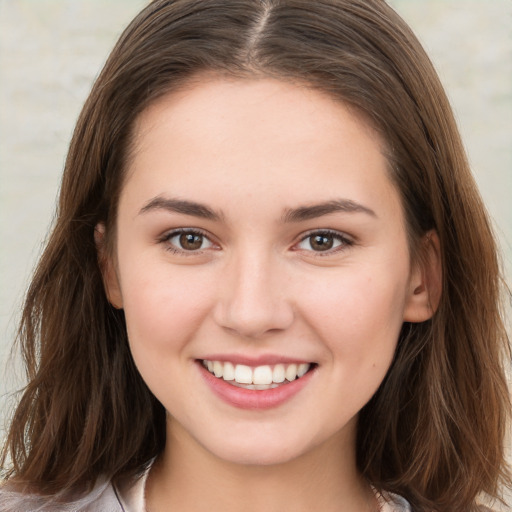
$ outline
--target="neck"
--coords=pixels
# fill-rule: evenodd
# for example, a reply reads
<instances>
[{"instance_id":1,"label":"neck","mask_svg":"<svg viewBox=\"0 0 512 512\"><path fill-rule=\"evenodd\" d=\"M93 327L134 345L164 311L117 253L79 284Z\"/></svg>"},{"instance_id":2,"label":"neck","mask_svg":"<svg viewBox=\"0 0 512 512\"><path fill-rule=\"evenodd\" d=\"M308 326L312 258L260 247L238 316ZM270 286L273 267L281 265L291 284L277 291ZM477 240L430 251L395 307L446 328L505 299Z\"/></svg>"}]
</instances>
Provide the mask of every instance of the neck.
<instances>
[{"instance_id":1,"label":"neck","mask_svg":"<svg viewBox=\"0 0 512 512\"><path fill-rule=\"evenodd\" d=\"M168 426L168 439L165 451L152 468L146 487L147 511L154 512L169 510L186 510L190 512L236 512L243 510L250 512L281 512L286 509L301 512L320 510L327 512L373 512L378 509L374 495L370 487L357 471L355 461L355 427L348 437L346 432L338 433L316 448L291 460L279 464L267 465L239 464L220 459L200 445L172 419Z\"/></svg>"}]
</instances>

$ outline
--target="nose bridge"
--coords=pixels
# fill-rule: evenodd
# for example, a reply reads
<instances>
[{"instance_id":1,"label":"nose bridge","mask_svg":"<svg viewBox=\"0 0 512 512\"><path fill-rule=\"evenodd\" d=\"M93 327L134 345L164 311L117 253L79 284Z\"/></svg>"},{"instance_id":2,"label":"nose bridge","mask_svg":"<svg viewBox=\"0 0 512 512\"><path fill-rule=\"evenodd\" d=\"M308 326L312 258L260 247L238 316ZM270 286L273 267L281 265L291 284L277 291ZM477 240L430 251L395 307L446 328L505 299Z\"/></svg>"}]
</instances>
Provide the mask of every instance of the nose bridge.
<instances>
[{"instance_id":1,"label":"nose bridge","mask_svg":"<svg viewBox=\"0 0 512 512\"><path fill-rule=\"evenodd\" d=\"M293 309L287 295L286 277L279 258L270 251L252 248L251 250L241 250L233 255L225 270L225 279L221 284L222 290L219 294L221 298L218 305L217 318L218 323L244 337L258 337L268 332L286 329L293 320Z\"/></svg>"}]
</instances>

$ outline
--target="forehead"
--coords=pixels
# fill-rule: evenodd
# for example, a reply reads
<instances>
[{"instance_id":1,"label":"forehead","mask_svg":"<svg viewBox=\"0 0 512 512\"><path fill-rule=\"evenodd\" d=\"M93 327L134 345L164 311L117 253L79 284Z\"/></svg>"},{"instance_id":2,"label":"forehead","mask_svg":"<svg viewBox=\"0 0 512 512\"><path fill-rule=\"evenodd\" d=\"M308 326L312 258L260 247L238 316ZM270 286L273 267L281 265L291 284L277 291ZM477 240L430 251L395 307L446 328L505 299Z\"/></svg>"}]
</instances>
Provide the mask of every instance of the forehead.
<instances>
[{"instance_id":1,"label":"forehead","mask_svg":"<svg viewBox=\"0 0 512 512\"><path fill-rule=\"evenodd\" d=\"M133 134L134 148L136 152L144 149L145 137L151 129L157 128L159 123L165 122L167 128L176 127L183 129L202 129L204 135L208 134L213 135L221 129L221 123L233 122L241 126L248 121L252 124L252 132L258 136L272 124L275 128L286 127L290 136L300 135L307 137L313 130L318 134L318 127L335 128L343 122L348 129L347 119L359 130L364 132L385 150L385 141L373 127L367 115L355 107L345 103L305 83L263 77L241 78L222 76L210 73L203 73L194 76L178 89L163 96L154 102L137 117ZM200 125L193 124L200 119ZM305 131L308 125L311 132Z\"/></svg>"},{"instance_id":2,"label":"forehead","mask_svg":"<svg viewBox=\"0 0 512 512\"><path fill-rule=\"evenodd\" d=\"M211 200L214 192L235 201L235 191L240 191L240 207L244 206L248 193L262 197L280 196L303 203L307 194L310 201L337 199L329 196L332 188L334 195L351 195L350 199L361 201L376 192L394 188L388 178L388 165L382 139L366 120L353 109L316 90L298 84L272 79L237 79L207 78L161 98L142 113L137 120L134 132L133 149L126 181L140 195L151 197L168 192L175 196L188 196L191 192L201 201Z\"/></svg>"}]
</instances>

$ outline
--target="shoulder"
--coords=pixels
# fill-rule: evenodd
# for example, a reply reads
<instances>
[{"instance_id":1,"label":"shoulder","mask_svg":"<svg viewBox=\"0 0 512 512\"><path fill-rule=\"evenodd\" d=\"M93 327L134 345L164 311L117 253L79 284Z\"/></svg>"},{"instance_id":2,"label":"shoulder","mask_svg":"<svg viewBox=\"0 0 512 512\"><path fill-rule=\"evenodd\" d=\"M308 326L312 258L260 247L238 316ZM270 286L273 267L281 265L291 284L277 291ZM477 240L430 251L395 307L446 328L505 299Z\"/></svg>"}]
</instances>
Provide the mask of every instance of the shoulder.
<instances>
[{"instance_id":1,"label":"shoulder","mask_svg":"<svg viewBox=\"0 0 512 512\"><path fill-rule=\"evenodd\" d=\"M413 512L411 505L402 497L395 494L382 492L384 493L376 495L379 501L380 512ZM476 505L476 507L471 509L474 512L499 512L499 511L488 507L483 505Z\"/></svg>"},{"instance_id":2,"label":"shoulder","mask_svg":"<svg viewBox=\"0 0 512 512\"><path fill-rule=\"evenodd\" d=\"M384 492L380 493L376 492L377 497L380 509L380 512L411 512L411 508L409 502L402 497L392 493Z\"/></svg>"},{"instance_id":3,"label":"shoulder","mask_svg":"<svg viewBox=\"0 0 512 512\"><path fill-rule=\"evenodd\" d=\"M0 512L16 511L31 512L123 512L115 491L111 483L105 480L100 480L90 492L75 499L68 500L64 503L38 495L18 492L7 484L0 486Z\"/></svg>"}]
</instances>

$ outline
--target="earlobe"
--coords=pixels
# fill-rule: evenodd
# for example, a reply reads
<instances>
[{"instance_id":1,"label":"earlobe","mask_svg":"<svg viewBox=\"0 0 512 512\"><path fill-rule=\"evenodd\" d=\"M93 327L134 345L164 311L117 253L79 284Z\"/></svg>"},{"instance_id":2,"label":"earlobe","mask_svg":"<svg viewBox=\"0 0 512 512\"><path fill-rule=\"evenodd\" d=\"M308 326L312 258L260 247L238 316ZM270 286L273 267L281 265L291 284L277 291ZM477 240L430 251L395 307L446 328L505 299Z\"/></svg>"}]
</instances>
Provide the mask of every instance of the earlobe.
<instances>
[{"instance_id":1,"label":"earlobe","mask_svg":"<svg viewBox=\"0 0 512 512\"><path fill-rule=\"evenodd\" d=\"M425 321L431 318L437 309L441 298L442 288L442 274L441 251L439 237L435 230L431 230L424 235L421 242L420 255L411 273L408 294L404 312L404 321L416 323Z\"/></svg>"},{"instance_id":2,"label":"earlobe","mask_svg":"<svg viewBox=\"0 0 512 512\"><path fill-rule=\"evenodd\" d=\"M108 254L108 251L105 245L105 225L102 223L98 223L95 227L94 234L94 238L98 256L98 260L103 280L104 287L107 299L114 308L119 309L123 309L122 295L116 270L112 255Z\"/></svg>"}]
</instances>

